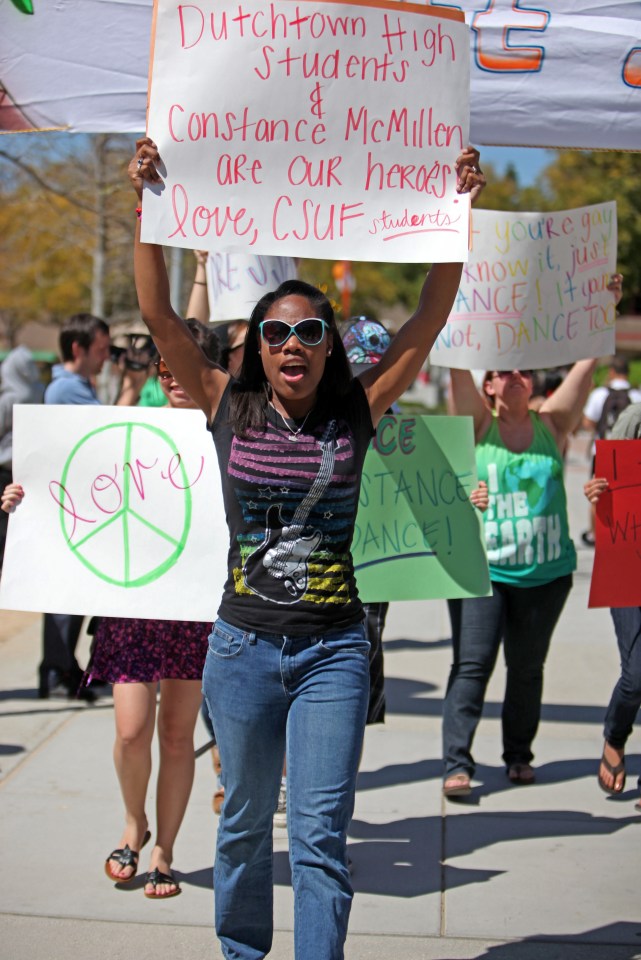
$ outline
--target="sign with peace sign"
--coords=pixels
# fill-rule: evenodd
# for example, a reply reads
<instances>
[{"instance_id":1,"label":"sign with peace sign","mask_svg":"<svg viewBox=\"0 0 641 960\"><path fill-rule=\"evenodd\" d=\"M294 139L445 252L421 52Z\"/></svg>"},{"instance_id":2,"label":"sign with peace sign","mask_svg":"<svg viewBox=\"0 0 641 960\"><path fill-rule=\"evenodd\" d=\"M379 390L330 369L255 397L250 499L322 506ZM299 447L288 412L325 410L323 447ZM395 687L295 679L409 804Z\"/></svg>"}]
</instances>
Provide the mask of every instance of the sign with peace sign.
<instances>
[{"instance_id":1,"label":"sign with peace sign","mask_svg":"<svg viewBox=\"0 0 641 960\"><path fill-rule=\"evenodd\" d=\"M26 491L24 500L11 519L0 596L4 608L70 613L205 621L214 619L225 576L228 537L214 447L200 411L79 406L17 406L14 415L14 475Z\"/></svg>"}]
</instances>

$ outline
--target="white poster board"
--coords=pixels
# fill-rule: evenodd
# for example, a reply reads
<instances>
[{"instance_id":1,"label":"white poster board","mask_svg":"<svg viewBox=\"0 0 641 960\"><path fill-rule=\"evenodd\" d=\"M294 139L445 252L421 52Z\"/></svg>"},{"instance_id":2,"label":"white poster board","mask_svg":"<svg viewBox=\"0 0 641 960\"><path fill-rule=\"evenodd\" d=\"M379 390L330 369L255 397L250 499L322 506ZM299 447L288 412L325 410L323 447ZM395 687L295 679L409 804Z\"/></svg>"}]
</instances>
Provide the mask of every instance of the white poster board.
<instances>
[{"instance_id":1,"label":"white poster board","mask_svg":"<svg viewBox=\"0 0 641 960\"><path fill-rule=\"evenodd\" d=\"M217 460L212 440L201 411L87 406L16 406L14 411L13 474L25 489L25 498L10 518L0 591L0 608L59 613L214 622L226 575L228 539Z\"/></svg>"},{"instance_id":2,"label":"white poster board","mask_svg":"<svg viewBox=\"0 0 641 960\"><path fill-rule=\"evenodd\" d=\"M613 294L606 289L610 276L616 269L617 245L616 202L610 202L568 210L540 213L521 213L474 210L472 228L473 244L468 263L464 265L462 280L449 321L439 336L429 358L435 365L472 369L544 368L565 365L586 357L600 357L614 352L616 310Z\"/></svg>"},{"instance_id":3,"label":"white poster board","mask_svg":"<svg viewBox=\"0 0 641 960\"><path fill-rule=\"evenodd\" d=\"M145 188L143 199L142 240L193 249L228 250L283 256L404 262L463 261L467 259L469 198L456 193L455 159L469 140L469 34L461 10L384 1L378 4L281 0L245 9L234 0L219 0L203 5L157 0L147 128L163 159L164 188Z\"/></svg>"},{"instance_id":4,"label":"white poster board","mask_svg":"<svg viewBox=\"0 0 641 960\"><path fill-rule=\"evenodd\" d=\"M211 252L208 257L206 267L207 284L210 309L210 322L217 322L248 319L255 304L263 295L277 288L283 281L296 278L297 274L296 262L293 258L249 255L227 252Z\"/></svg>"}]
</instances>

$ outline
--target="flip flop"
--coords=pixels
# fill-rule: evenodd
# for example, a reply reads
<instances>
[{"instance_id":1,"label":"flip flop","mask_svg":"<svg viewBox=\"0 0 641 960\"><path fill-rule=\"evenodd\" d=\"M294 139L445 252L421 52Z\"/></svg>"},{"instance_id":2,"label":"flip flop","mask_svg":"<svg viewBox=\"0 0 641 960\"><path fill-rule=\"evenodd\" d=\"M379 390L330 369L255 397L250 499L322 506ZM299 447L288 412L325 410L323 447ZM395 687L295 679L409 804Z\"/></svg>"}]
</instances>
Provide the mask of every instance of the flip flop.
<instances>
[{"instance_id":1,"label":"flip flop","mask_svg":"<svg viewBox=\"0 0 641 960\"><path fill-rule=\"evenodd\" d=\"M106 860L104 868L107 876L115 883L125 884L130 882L135 878L137 871L139 856L139 851L132 851L128 844L124 846L126 847L114 849ZM109 867L109 861L114 860L122 867L133 867L133 873L127 877L122 877L114 875ZM151 838L151 833L148 829L143 838L141 845L141 851Z\"/></svg>"},{"instance_id":2,"label":"flip flop","mask_svg":"<svg viewBox=\"0 0 641 960\"><path fill-rule=\"evenodd\" d=\"M535 774L533 769L529 763L512 763L507 769L506 773L511 783L518 785L532 785L535 781Z\"/></svg>"},{"instance_id":3,"label":"flip flop","mask_svg":"<svg viewBox=\"0 0 641 960\"><path fill-rule=\"evenodd\" d=\"M613 778L613 783L616 784L616 780L619 774L623 773L623 778L618 789L614 786L608 786L605 782L599 768L598 778L598 782L601 789L606 793L610 795L614 795L622 793L625 787L626 777L624 759L614 767L607 759L603 752L600 762L600 767L604 766L608 772Z\"/></svg>"},{"instance_id":4,"label":"flip flop","mask_svg":"<svg viewBox=\"0 0 641 960\"><path fill-rule=\"evenodd\" d=\"M174 877L173 874L165 874L157 868L147 874L145 884L151 884L155 891L157 886L163 884L170 884L175 885L176 889L170 893L160 894L143 892L146 898L154 900L158 900L170 898L181 894L181 889Z\"/></svg>"},{"instance_id":5,"label":"flip flop","mask_svg":"<svg viewBox=\"0 0 641 960\"><path fill-rule=\"evenodd\" d=\"M472 789L469 776L464 773L459 773L447 777L444 782L442 790L443 796L447 798L467 796L471 793Z\"/></svg>"}]
</instances>

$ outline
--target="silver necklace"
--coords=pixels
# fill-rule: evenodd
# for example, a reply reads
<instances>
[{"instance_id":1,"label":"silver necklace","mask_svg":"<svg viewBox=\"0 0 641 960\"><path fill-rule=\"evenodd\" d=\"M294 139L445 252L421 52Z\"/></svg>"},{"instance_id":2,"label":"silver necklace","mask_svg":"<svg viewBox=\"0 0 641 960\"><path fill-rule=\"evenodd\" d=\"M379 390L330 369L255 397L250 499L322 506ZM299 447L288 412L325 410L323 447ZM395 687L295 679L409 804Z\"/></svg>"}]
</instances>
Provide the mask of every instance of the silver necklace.
<instances>
[{"instance_id":1,"label":"silver necklace","mask_svg":"<svg viewBox=\"0 0 641 960\"><path fill-rule=\"evenodd\" d=\"M294 430L286 419L274 405L270 400L269 404L278 415L291 435L287 438L292 442L298 442L298 437L304 428L307 421L314 407L311 408L308 412L300 426Z\"/></svg>"}]
</instances>

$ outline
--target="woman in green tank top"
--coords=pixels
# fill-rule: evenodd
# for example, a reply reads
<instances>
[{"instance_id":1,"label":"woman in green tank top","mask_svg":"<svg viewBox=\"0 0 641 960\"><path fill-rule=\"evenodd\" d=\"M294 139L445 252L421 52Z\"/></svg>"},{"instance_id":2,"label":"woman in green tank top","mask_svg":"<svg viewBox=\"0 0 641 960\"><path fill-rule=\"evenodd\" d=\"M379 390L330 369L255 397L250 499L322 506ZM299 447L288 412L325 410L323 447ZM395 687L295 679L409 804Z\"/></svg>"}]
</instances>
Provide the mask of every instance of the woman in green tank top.
<instances>
[{"instance_id":1,"label":"woman in green tank top","mask_svg":"<svg viewBox=\"0 0 641 960\"><path fill-rule=\"evenodd\" d=\"M482 712L485 691L503 641L507 675L502 715L503 757L510 782L527 785L534 781L532 744L540 718L544 664L553 631L571 587L577 557L569 535L561 453L569 433L577 423L592 383L596 359L578 361L553 395L546 399L537 414L528 408L533 386L531 370L491 370L485 376L482 395L477 389L469 370L451 370L452 413L473 416L478 476L488 484L490 505L483 518L492 589L492 596L450 601L453 638L453 661L444 705L443 740L445 770L443 791L446 797L469 795L475 767L470 747Z\"/></svg>"}]
</instances>

